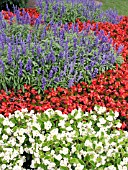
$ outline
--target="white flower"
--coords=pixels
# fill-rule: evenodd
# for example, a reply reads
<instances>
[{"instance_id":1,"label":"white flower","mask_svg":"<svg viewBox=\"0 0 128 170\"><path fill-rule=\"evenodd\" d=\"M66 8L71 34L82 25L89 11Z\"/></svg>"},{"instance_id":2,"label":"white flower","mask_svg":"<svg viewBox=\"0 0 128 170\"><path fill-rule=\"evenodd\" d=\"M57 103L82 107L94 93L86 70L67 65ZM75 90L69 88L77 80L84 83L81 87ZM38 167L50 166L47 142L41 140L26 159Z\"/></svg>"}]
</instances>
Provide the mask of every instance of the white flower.
<instances>
[{"instance_id":1,"label":"white flower","mask_svg":"<svg viewBox=\"0 0 128 170\"><path fill-rule=\"evenodd\" d=\"M28 109L27 108L23 108L22 107L21 112L26 113L28 113Z\"/></svg>"},{"instance_id":2,"label":"white flower","mask_svg":"<svg viewBox=\"0 0 128 170\"><path fill-rule=\"evenodd\" d=\"M31 166L29 167L34 168L36 167L34 165L36 164L35 160L32 160L31 162Z\"/></svg>"},{"instance_id":3,"label":"white flower","mask_svg":"<svg viewBox=\"0 0 128 170\"><path fill-rule=\"evenodd\" d=\"M103 107L99 106L101 107L95 106L94 109L98 114L102 114L102 113L106 112L106 107Z\"/></svg>"},{"instance_id":4,"label":"white flower","mask_svg":"<svg viewBox=\"0 0 128 170\"><path fill-rule=\"evenodd\" d=\"M2 126L6 126L7 125L8 127L9 123L9 119L5 118L2 124L4 125Z\"/></svg>"},{"instance_id":5,"label":"white flower","mask_svg":"<svg viewBox=\"0 0 128 170\"><path fill-rule=\"evenodd\" d=\"M44 126L46 127L43 127L47 130L50 130L52 126L52 123L49 121L45 122L44 121Z\"/></svg>"},{"instance_id":6,"label":"white flower","mask_svg":"<svg viewBox=\"0 0 128 170\"><path fill-rule=\"evenodd\" d=\"M24 151L22 146L20 146L20 154L23 154Z\"/></svg>"},{"instance_id":7,"label":"white flower","mask_svg":"<svg viewBox=\"0 0 128 170\"><path fill-rule=\"evenodd\" d=\"M73 124L74 122L74 120L70 120L70 124Z\"/></svg>"},{"instance_id":8,"label":"white flower","mask_svg":"<svg viewBox=\"0 0 128 170\"><path fill-rule=\"evenodd\" d=\"M72 148L71 152L74 153L76 150L76 146L75 148L73 144L72 146Z\"/></svg>"},{"instance_id":9,"label":"white flower","mask_svg":"<svg viewBox=\"0 0 128 170\"><path fill-rule=\"evenodd\" d=\"M54 112L58 114L56 115L59 115L61 117L63 115L61 111L59 110L57 110Z\"/></svg>"},{"instance_id":10,"label":"white flower","mask_svg":"<svg viewBox=\"0 0 128 170\"><path fill-rule=\"evenodd\" d=\"M123 170L128 170L128 167L127 166L123 166L122 169ZM128 162L127 163L128 165Z\"/></svg>"},{"instance_id":11,"label":"white flower","mask_svg":"<svg viewBox=\"0 0 128 170\"><path fill-rule=\"evenodd\" d=\"M91 116L94 121L98 120L97 119L97 116L95 115L93 115Z\"/></svg>"},{"instance_id":12,"label":"white flower","mask_svg":"<svg viewBox=\"0 0 128 170\"><path fill-rule=\"evenodd\" d=\"M74 116L74 115L77 111L77 109L73 109L75 110L72 110L71 115Z\"/></svg>"},{"instance_id":13,"label":"white flower","mask_svg":"<svg viewBox=\"0 0 128 170\"><path fill-rule=\"evenodd\" d=\"M12 131L9 127L6 129L6 131L10 136L12 132Z\"/></svg>"},{"instance_id":14,"label":"white flower","mask_svg":"<svg viewBox=\"0 0 128 170\"><path fill-rule=\"evenodd\" d=\"M54 158L58 160L59 162L62 158L63 157L59 154L60 155L54 155Z\"/></svg>"},{"instance_id":15,"label":"white flower","mask_svg":"<svg viewBox=\"0 0 128 170\"><path fill-rule=\"evenodd\" d=\"M99 118L99 122L102 124L105 124L106 122L107 121L103 118Z\"/></svg>"},{"instance_id":16,"label":"white flower","mask_svg":"<svg viewBox=\"0 0 128 170\"><path fill-rule=\"evenodd\" d=\"M65 128L65 121L64 120L60 120L58 124L58 126L63 127L61 128Z\"/></svg>"},{"instance_id":17,"label":"white flower","mask_svg":"<svg viewBox=\"0 0 128 170\"><path fill-rule=\"evenodd\" d=\"M117 118L119 116L119 112L115 111L114 113L114 117Z\"/></svg>"},{"instance_id":18,"label":"white flower","mask_svg":"<svg viewBox=\"0 0 128 170\"><path fill-rule=\"evenodd\" d=\"M79 129L82 127L83 123L81 122L79 122L77 126Z\"/></svg>"},{"instance_id":19,"label":"white flower","mask_svg":"<svg viewBox=\"0 0 128 170\"><path fill-rule=\"evenodd\" d=\"M3 168L1 170L7 169L6 168L6 164L2 164L1 168Z\"/></svg>"},{"instance_id":20,"label":"white flower","mask_svg":"<svg viewBox=\"0 0 128 170\"><path fill-rule=\"evenodd\" d=\"M47 117L49 117L54 114L55 114L54 110L52 109L47 109L47 110L43 112L47 115L49 116Z\"/></svg>"},{"instance_id":21,"label":"white flower","mask_svg":"<svg viewBox=\"0 0 128 170\"><path fill-rule=\"evenodd\" d=\"M64 147L61 151L60 149L60 154L64 154L64 155L68 154L68 148Z\"/></svg>"},{"instance_id":22,"label":"white flower","mask_svg":"<svg viewBox=\"0 0 128 170\"><path fill-rule=\"evenodd\" d=\"M122 125L119 121L115 127L120 128Z\"/></svg>"},{"instance_id":23,"label":"white flower","mask_svg":"<svg viewBox=\"0 0 128 170\"><path fill-rule=\"evenodd\" d=\"M34 112L36 111L32 110L30 112L31 115L35 113Z\"/></svg>"},{"instance_id":24,"label":"white flower","mask_svg":"<svg viewBox=\"0 0 128 170\"><path fill-rule=\"evenodd\" d=\"M47 146L45 146L44 148L43 146L43 151L47 152L48 151L51 149Z\"/></svg>"},{"instance_id":25,"label":"white flower","mask_svg":"<svg viewBox=\"0 0 128 170\"><path fill-rule=\"evenodd\" d=\"M67 131L72 131L74 129L70 126L69 126L67 127L66 128Z\"/></svg>"},{"instance_id":26,"label":"white flower","mask_svg":"<svg viewBox=\"0 0 128 170\"><path fill-rule=\"evenodd\" d=\"M84 144L84 145L88 147L88 146L91 147L92 147L92 143L88 140L86 140Z\"/></svg>"},{"instance_id":27,"label":"white flower","mask_svg":"<svg viewBox=\"0 0 128 170\"><path fill-rule=\"evenodd\" d=\"M84 165L78 164L77 165L75 169L76 170L83 170L84 169Z\"/></svg>"},{"instance_id":28,"label":"white flower","mask_svg":"<svg viewBox=\"0 0 128 170\"><path fill-rule=\"evenodd\" d=\"M3 133L2 138L3 140L7 140L8 138L8 136L4 134Z\"/></svg>"},{"instance_id":29,"label":"white flower","mask_svg":"<svg viewBox=\"0 0 128 170\"><path fill-rule=\"evenodd\" d=\"M15 125L14 123L10 122L9 121L9 126L12 127L16 126Z\"/></svg>"},{"instance_id":30,"label":"white flower","mask_svg":"<svg viewBox=\"0 0 128 170\"><path fill-rule=\"evenodd\" d=\"M90 114L87 112L85 112L84 115L87 116Z\"/></svg>"},{"instance_id":31,"label":"white flower","mask_svg":"<svg viewBox=\"0 0 128 170\"><path fill-rule=\"evenodd\" d=\"M24 143L25 137L25 135L21 135L23 136L17 136L17 140L18 139L20 144Z\"/></svg>"},{"instance_id":32,"label":"white flower","mask_svg":"<svg viewBox=\"0 0 128 170\"><path fill-rule=\"evenodd\" d=\"M109 121L113 121L113 117L109 115L109 116L105 118Z\"/></svg>"}]
</instances>

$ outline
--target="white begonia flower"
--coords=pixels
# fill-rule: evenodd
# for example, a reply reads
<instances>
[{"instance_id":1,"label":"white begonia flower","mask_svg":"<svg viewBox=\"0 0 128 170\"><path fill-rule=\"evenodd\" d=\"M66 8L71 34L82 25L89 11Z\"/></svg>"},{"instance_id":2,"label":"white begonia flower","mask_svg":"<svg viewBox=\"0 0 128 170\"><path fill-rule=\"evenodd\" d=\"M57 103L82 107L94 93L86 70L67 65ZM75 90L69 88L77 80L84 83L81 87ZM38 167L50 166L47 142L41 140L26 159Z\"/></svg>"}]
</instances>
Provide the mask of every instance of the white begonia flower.
<instances>
[{"instance_id":1,"label":"white begonia flower","mask_svg":"<svg viewBox=\"0 0 128 170\"><path fill-rule=\"evenodd\" d=\"M17 140L18 139L20 144L23 144L25 139L25 135L21 135L23 136L17 136Z\"/></svg>"},{"instance_id":2,"label":"white begonia flower","mask_svg":"<svg viewBox=\"0 0 128 170\"><path fill-rule=\"evenodd\" d=\"M60 154L62 154L67 155L68 153L68 148L64 147L62 148L64 149L60 150Z\"/></svg>"},{"instance_id":3,"label":"white begonia flower","mask_svg":"<svg viewBox=\"0 0 128 170\"><path fill-rule=\"evenodd\" d=\"M20 154L23 154L24 150L22 146L20 146Z\"/></svg>"},{"instance_id":4,"label":"white begonia flower","mask_svg":"<svg viewBox=\"0 0 128 170\"><path fill-rule=\"evenodd\" d=\"M98 120L97 119L97 116L95 115L93 115L91 116L94 121Z\"/></svg>"},{"instance_id":5,"label":"white begonia flower","mask_svg":"<svg viewBox=\"0 0 128 170\"><path fill-rule=\"evenodd\" d=\"M76 119L76 120L81 118L82 116L82 112L81 108L79 108L75 117L73 118Z\"/></svg>"},{"instance_id":6,"label":"white begonia flower","mask_svg":"<svg viewBox=\"0 0 128 170\"><path fill-rule=\"evenodd\" d=\"M42 161L45 165L49 165L50 163L50 161L46 159L43 158Z\"/></svg>"},{"instance_id":7,"label":"white begonia flower","mask_svg":"<svg viewBox=\"0 0 128 170\"><path fill-rule=\"evenodd\" d=\"M55 114L53 109L49 108L51 109L46 109L48 110L44 111L44 115L45 114L49 117L54 114Z\"/></svg>"},{"instance_id":8,"label":"white begonia flower","mask_svg":"<svg viewBox=\"0 0 128 170\"><path fill-rule=\"evenodd\" d=\"M7 140L8 138L8 136L4 134L3 133L2 138L3 140Z\"/></svg>"},{"instance_id":9,"label":"white begonia flower","mask_svg":"<svg viewBox=\"0 0 128 170\"><path fill-rule=\"evenodd\" d=\"M31 110L30 113L32 115L36 112L33 110Z\"/></svg>"},{"instance_id":10,"label":"white begonia flower","mask_svg":"<svg viewBox=\"0 0 128 170\"><path fill-rule=\"evenodd\" d=\"M101 123L97 123L97 125L100 129L102 126L102 124Z\"/></svg>"},{"instance_id":11,"label":"white begonia flower","mask_svg":"<svg viewBox=\"0 0 128 170\"><path fill-rule=\"evenodd\" d=\"M88 147L92 147L92 143L88 140L86 140L84 144L84 145Z\"/></svg>"},{"instance_id":12,"label":"white begonia flower","mask_svg":"<svg viewBox=\"0 0 128 170\"><path fill-rule=\"evenodd\" d=\"M49 169L47 170L55 170L56 164L54 162L50 162L50 163L47 168Z\"/></svg>"},{"instance_id":13,"label":"white begonia flower","mask_svg":"<svg viewBox=\"0 0 128 170\"><path fill-rule=\"evenodd\" d=\"M33 168L35 168L34 164L35 165L36 164L35 160L32 160L31 163L30 167Z\"/></svg>"},{"instance_id":14,"label":"white begonia flower","mask_svg":"<svg viewBox=\"0 0 128 170\"><path fill-rule=\"evenodd\" d=\"M75 169L76 170L83 170L84 169L84 165L81 165L80 163L78 164L77 165Z\"/></svg>"},{"instance_id":15,"label":"white begonia flower","mask_svg":"<svg viewBox=\"0 0 128 170\"><path fill-rule=\"evenodd\" d=\"M44 148L43 146L43 151L47 152L48 151L51 149L47 146L45 146Z\"/></svg>"},{"instance_id":16,"label":"white begonia flower","mask_svg":"<svg viewBox=\"0 0 128 170\"><path fill-rule=\"evenodd\" d=\"M12 132L12 131L9 127L6 129L6 131L10 136Z\"/></svg>"},{"instance_id":17,"label":"white begonia flower","mask_svg":"<svg viewBox=\"0 0 128 170\"><path fill-rule=\"evenodd\" d=\"M67 127L66 128L67 131L72 131L74 129L70 126L69 126Z\"/></svg>"},{"instance_id":18,"label":"white begonia flower","mask_svg":"<svg viewBox=\"0 0 128 170\"><path fill-rule=\"evenodd\" d=\"M74 115L77 111L77 109L73 109L75 110L72 110L71 115L74 116Z\"/></svg>"},{"instance_id":19,"label":"white begonia flower","mask_svg":"<svg viewBox=\"0 0 128 170\"><path fill-rule=\"evenodd\" d=\"M109 121L113 121L113 117L109 115L109 116L105 118Z\"/></svg>"},{"instance_id":20,"label":"white begonia flower","mask_svg":"<svg viewBox=\"0 0 128 170\"><path fill-rule=\"evenodd\" d=\"M65 128L65 120L60 120L58 124L58 126L63 127L61 128Z\"/></svg>"},{"instance_id":21,"label":"white begonia flower","mask_svg":"<svg viewBox=\"0 0 128 170\"><path fill-rule=\"evenodd\" d=\"M9 127L14 127L16 125L14 123L10 121L9 123Z\"/></svg>"},{"instance_id":22,"label":"white begonia flower","mask_svg":"<svg viewBox=\"0 0 128 170\"><path fill-rule=\"evenodd\" d=\"M22 107L21 112L26 113L28 113L28 109L27 108L23 108Z\"/></svg>"},{"instance_id":23,"label":"white begonia flower","mask_svg":"<svg viewBox=\"0 0 128 170\"><path fill-rule=\"evenodd\" d=\"M45 122L44 123L44 127L46 130L50 130L52 126L52 123L49 121Z\"/></svg>"},{"instance_id":24,"label":"white begonia flower","mask_svg":"<svg viewBox=\"0 0 128 170\"><path fill-rule=\"evenodd\" d=\"M76 148L73 144L72 146L71 149L72 147L71 151L73 154L76 150Z\"/></svg>"},{"instance_id":25,"label":"white begonia flower","mask_svg":"<svg viewBox=\"0 0 128 170\"><path fill-rule=\"evenodd\" d=\"M87 116L90 114L87 112L85 112L84 115Z\"/></svg>"},{"instance_id":26,"label":"white begonia flower","mask_svg":"<svg viewBox=\"0 0 128 170\"><path fill-rule=\"evenodd\" d=\"M2 126L9 126L9 122L10 124L9 119L5 118L2 124L4 125Z\"/></svg>"},{"instance_id":27,"label":"white begonia flower","mask_svg":"<svg viewBox=\"0 0 128 170\"><path fill-rule=\"evenodd\" d=\"M81 129L83 125L82 121L81 123L80 121L77 126L80 130Z\"/></svg>"},{"instance_id":28,"label":"white begonia flower","mask_svg":"<svg viewBox=\"0 0 128 170\"><path fill-rule=\"evenodd\" d=\"M55 113L61 117L62 117L63 114L62 113L60 110L55 110Z\"/></svg>"},{"instance_id":29,"label":"white begonia flower","mask_svg":"<svg viewBox=\"0 0 128 170\"><path fill-rule=\"evenodd\" d=\"M74 122L74 120L70 120L70 124L73 124Z\"/></svg>"},{"instance_id":30,"label":"white begonia flower","mask_svg":"<svg viewBox=\"0 0 128 170\"><path fill-rule=\"evenodd\" d=\"M114 113L114 117L117 118L119 116L119 112L115 111Z\"/></svg>"},{"instance_id":31,"label":"white begonia flower","mask_svg":"<svg viewBox=\"0 0 128 170\"><path fill-rule=\"evenodd\" d=\"M128 164L128 157L124 157L123 160L124 164Z\"/></svg>"},{"instance_id":32,"label":"white begonia flower","mask_svg":"<svg viewBox=\"0 0 128 170\"><path fill-rule=\"evenodd\" d=\"M120 128L121 128L122 125L119 121L115 127Z\"/></svg>"},{"instance_id":33,"label":"white begonia flower","mask_svg":"<svg viewBox=\"0 0 128 170\"><path fill-rule=\"evenodd\" d=\"M123 166L122 169L123 170L128 170L128 167L127 166ZM128 165L128 162L127 163Z\"/></svg>"},{"instance_id":34,"label":"white begonia flower","mask_svg":"<svg viewBox=\"0 0 128 170\"><path fill-rule=\"evenodd\" d=\"M102 124L105 124L106 122L107 121L103 118L99 118L99 122Z\"/></svg>"},{"instance_id":35,"label":"white begonia flower","mask_svg":"<svg viewBox=\"0 0 128 170\"><path fill-rule=\"evenodd\" d=\"M54 158L58 160L58 161L62 160L62 157L59 153L58 155L54 155Z\"/></svg>"},{"instance_id":36,"label":"white begonia flower","mask_svg":"<svg viewBox=\"0 0 128 170\"><path fill-rule=\"evenodd\" d=\"M1 170L7 169L5 168L7 167L6 164L2 164L1 166Z\"/></svg>"}]
</instances>

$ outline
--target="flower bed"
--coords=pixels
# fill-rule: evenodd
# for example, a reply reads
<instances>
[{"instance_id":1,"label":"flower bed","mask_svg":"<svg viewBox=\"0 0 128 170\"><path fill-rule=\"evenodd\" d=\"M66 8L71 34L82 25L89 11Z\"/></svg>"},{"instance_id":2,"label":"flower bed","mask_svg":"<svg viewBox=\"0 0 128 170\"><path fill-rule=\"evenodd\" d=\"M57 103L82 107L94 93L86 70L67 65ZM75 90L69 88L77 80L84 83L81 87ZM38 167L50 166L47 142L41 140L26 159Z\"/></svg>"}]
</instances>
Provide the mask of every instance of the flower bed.
<instances>
[{"instance_id":1,"label":"flower bed","mask_svg":"<svg viewBox=\"0 0 128 170\"><path fill-rule=\"evenodd\" d=\"M40 170L84 170L88 169L97 170L127 170L128 168L128 139L128 74L128 16L118 16L117 11L110 10L103 12L100 7L96 5L94 1L84 0L80 0L78 4L74 1L70 2L56 2L37 0L37 9L14 9L14 12L4 11L0 12L0 135L0 169L27 169L34 168Z\"/></svg>"}]
</instances>

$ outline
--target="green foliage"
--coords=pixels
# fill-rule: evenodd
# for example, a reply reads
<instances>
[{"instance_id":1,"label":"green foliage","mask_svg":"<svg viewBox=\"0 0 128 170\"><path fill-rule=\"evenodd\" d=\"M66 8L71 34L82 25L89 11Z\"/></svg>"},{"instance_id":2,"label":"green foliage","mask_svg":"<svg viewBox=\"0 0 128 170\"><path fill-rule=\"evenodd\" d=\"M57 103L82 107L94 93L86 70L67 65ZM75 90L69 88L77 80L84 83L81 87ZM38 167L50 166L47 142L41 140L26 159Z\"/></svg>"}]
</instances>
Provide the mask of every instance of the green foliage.
<instances>
[{"instance_id":1,"label":"green foliage","mask_svg":"<svg viewBox=\"0 0 128 170\"><path fill-rule=\"evenodd\" d=\"M0 1L0 9L1 11L4 7L4 11L6 7L6 4L8 4L9 8L12 8L13 4L14 5L16 6L17 4L17 6L22 8L25 7L28 1L29 0L4 0Z\"/></svg>"}]
</instances>

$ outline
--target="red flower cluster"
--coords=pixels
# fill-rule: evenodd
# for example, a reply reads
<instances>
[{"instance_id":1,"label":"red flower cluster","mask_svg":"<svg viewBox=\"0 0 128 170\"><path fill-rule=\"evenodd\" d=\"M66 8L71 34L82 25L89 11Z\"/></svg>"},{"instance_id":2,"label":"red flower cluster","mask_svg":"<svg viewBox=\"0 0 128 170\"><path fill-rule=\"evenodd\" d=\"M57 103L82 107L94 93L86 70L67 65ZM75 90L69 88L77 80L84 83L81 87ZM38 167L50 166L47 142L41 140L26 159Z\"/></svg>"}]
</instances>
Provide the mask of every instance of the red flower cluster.
<instances>
[{"instance_id":1,"label":"red flower cluster","mask_svg":"<svg viewBox=\"0 0 128 170\"><path fill-rule=\"evenodd\" d=\"M16 92L14 92L14 89L8 91L8 93L7 94L4 90L0 90L0 114L2 114L6 116L7 118L9 115L9 113L14 113L14 111L19 110L21 110L23 108L27 108L29 111L33 109L34 110L38 112L41 111L48 110L46 109L51 108L50 103L47 102L47 105L42 105L41 99L42 99L41 95L39 95L37 91L29 85L24 85L24 93L22 89L21 89Z\"/></svg>"},{"instance_id":2,"label":"red flower cluster","mask_svg":"<svg viewBox=\"0 0 128 170\"><path fill-rule=\"evenodd\" d=\"M24 11L24 12L28 13L31 19L31 25L34 25L36 20L39 16L40 15L35 8L21 8L19 9L20 11L20 15L23 16L23 9ZM4 19L9 20L10 20L11 17L15 17L16 15L13 13L9 11L6 11L2 10L2 14L4 18ZM14 20L11 22L16 22Z\"/></svg>"}]
</instances>

